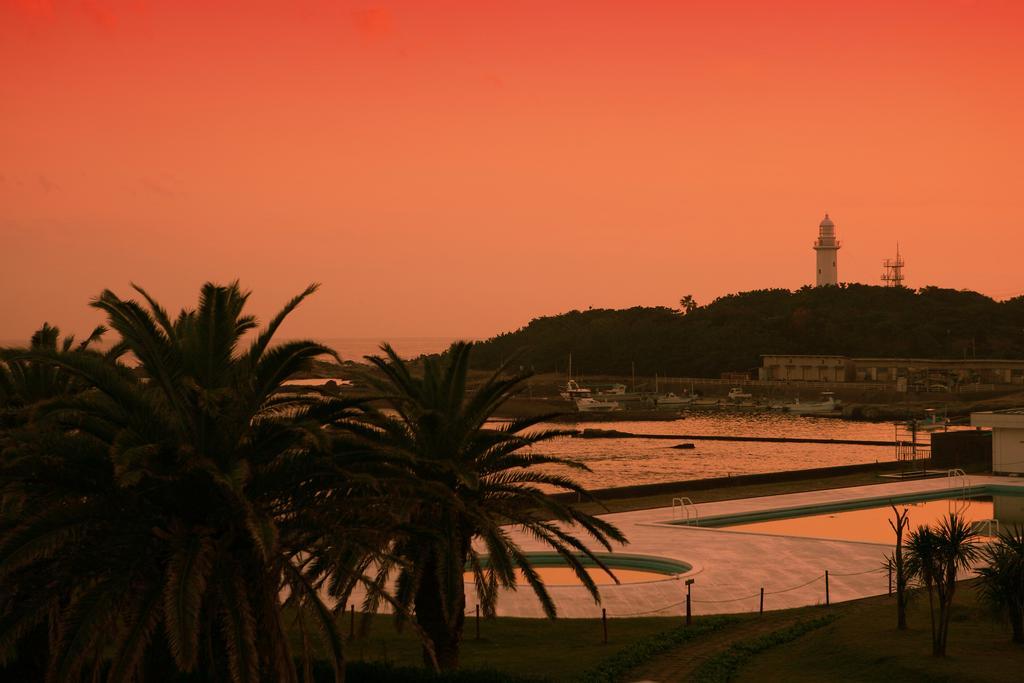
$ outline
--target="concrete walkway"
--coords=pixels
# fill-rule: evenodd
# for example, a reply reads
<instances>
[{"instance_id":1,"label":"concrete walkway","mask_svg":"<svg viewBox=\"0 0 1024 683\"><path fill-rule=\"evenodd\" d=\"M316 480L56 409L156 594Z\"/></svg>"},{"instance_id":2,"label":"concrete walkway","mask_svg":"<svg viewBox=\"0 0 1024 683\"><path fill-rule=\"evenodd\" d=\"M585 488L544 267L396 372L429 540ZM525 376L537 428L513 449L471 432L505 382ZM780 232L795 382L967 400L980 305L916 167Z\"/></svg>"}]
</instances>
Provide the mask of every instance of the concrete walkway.
<instances>
[{"instance_id":1,"label":"concrete walkway","mask_svg":"<svg viewBox=\"0 0 1024 683\"><path fill-rule=\"evenodd\" d=\"M673 525L671 506L602 516L619 527L631 542L622 552L668 557L693 565L693 570L679 578L647 583L601 587L602 604L597 606L582 587L576 586L548 586L562 618L600 618L602 605L612 617L681 615L685 613L685 579L693 578L693 614L706 614L757 611L761 590L764 586L766 611L825 603L824 571L828 569L830 600L836 602L885 593L888 589L888 573L881 567L892 546L869 543L779 536ZM928 479L696 504L700 518L874 498L896 498L910 494L950 490L958 493L961 482L943 478ZM498 616L543 617L542 610L529 587L521 587L517 592L505 591L498 601ZM1024 481L1000 477L970 476L970 486L992 483L1016 487L1024 494ZM547 550L540 542L516 532L515 538L526 551ZM470 587L466 605L471 611L476 600Z\"/></svg>"}]
</instances>

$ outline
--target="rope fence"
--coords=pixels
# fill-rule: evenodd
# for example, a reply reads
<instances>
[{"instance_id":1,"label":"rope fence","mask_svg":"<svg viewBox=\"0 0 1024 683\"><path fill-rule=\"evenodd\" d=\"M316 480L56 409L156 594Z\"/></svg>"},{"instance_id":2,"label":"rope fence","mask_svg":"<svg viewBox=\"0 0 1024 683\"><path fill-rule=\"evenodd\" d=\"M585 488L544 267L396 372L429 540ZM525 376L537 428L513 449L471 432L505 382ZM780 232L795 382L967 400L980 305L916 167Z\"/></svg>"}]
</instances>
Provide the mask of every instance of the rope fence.
<instances>
[{"instance_id":1,"label":"rope fence","mask_svg":"<svg viewBox=\"0 0 1024 683\"><path fill-rule=\"evenodd\" d=\"M878 567L860 572L848 573L831 573L830 575L834 577L843 577L856 576L863 575L871 573L884 572L888 572L888 568L883 566L884 567Z\"/></svg>"},{"instance_id":2,"label":"rope fence","mask_svg":"<svg viewBox=\"0 0 1024 683\"><path fill-rule=\"evenodd\" d=\"M716 604L737 602L760 596L759 593L755 593L748 596L727 599L713 600L701 600L693 599L692 602L702 604Z\"/></svg>"},{"instance_id":3,"label":"rope fence","mask_svg":"<svg viewBox=\"0 0 1024 683\"><path fill-rule=\"evenodd\" d=\"M768 591L763 586L757 592L737 597L717 599L694 599L691 594L691 587L696 582L693 578L685 580L686 598L654 609L631 612L609 613L606 607L601 609L601 636L603 644L609 642L608 618L629 618L650 616L680 607L685 605L685 622L688 627L691 622L692 604L713 605L735 603L759 598L759 614L764 612L765 596L778 595L802 589L824 580L825 606L830 605L829 578L843 578L890 572L891 567L881 566L862 571L842 573L831 573L827 570L802 583L784 588ZM478 602L473 608L464 611L464 617L473 617L473 623L475 640L481 640L482 607ZM355 614L355 605L351 604L342 609L342 614L348 610L350 620L348 637L350 641L356 639ZM890 573L889 580L889 592L892 593L892 577Z\"/></svg>"},{"instance_id":4,"label":"rope fence","mask_svg":"<svg viewBox=\"0 0 1024 683\"><path fill-rule=\"evenodd\" d=\"M610 616L617 618L645 616L670 609L685 604L686 600L684 600L652 610L638 612L611 614Z\"/></svg>"},{"instance_id":5,"label":"rope fence","mask_svg":"<svg viewBox=\"0 0 1024 683\"><path fill-rule=\"evenodd\" d=\"M785 593L805 587L825 578L825 574L817 576L806 582L798 585L787 588L774 591L766 591L765 594L770 595Z\"/></svg>"},{"instance_id":6,"label":"rope fence","mask_svg":"<svg viewBox=\"0 0 1024 683\"><path fill-rule=\"evenodd\" d=\"M693 604L709 605L735 603L758 598L762 601L760 610L763 611L764 596L778 595L798 590L824 580L826 584L826 605L830 602L828 587L828 578L842 578L860 576L871 574L886 574L889 570L886 566L855 572L833 573L827 571L799 584L775 590L766 590L762 588L757 592L737 597L717 599L697 599L691 597L689 601ZM685 605L688 600L684 599L658 608L642 611L617 613L608 613L608 617L622 618L646 616L662 612Z\"/></svg>"},{"instance_id":7,"label":"rope fence","mask_svg":"<svg viewBox=\"0 0 1024 683\"><path fill-rule=\"evenodd\" d=\"M764 596L777 595L795 591L826 579L826 574L832 578L841 578L859 576L875 573L884 573L890 571L884 566L857 572L839 573L827 572L816 576L805 582L792 586L775 590L766 590L762 587L758 592L738 597L718 599L699 599L691 598L690 602L694 604L704 604L708 605L733 603L758 598L763 600ZM607 613L607 617L618 618L627 618L647 616L673 609L686 604L687 600L683 599L657 608L642 611ZM465 617L480 616L479 605L474 609L465 612Z\"/></svg>"}]
</instances>

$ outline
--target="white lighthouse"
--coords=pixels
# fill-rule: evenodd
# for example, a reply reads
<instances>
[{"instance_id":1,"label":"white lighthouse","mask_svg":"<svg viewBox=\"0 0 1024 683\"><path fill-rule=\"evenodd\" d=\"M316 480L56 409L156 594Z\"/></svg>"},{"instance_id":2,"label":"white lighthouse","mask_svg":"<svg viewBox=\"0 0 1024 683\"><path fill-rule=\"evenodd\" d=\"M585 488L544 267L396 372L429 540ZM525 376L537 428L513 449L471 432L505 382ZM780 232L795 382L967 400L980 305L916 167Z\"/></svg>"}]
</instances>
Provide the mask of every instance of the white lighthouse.
<instances>
[{"instance_id":1,"label":"white lighthouse","mask_svg":"<svg viewBox=\"0 0 1024 683\"><path fill-rule=\"evenodd\" d=\"M837 254L838 250L841 246L835 235L835 225L826 213L819 226L819 235L814 244L817 265L816 278L817 286L838 285Z\"/></svg>"}]
</instances>

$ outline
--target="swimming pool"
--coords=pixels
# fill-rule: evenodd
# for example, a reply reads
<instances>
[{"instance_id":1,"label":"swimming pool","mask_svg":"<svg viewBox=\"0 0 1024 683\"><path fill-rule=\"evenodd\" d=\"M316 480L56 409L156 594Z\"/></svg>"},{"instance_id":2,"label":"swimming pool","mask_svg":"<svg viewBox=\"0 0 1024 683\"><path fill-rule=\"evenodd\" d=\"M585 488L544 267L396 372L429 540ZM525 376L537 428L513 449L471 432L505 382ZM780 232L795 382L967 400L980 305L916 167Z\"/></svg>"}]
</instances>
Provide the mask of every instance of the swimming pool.
<instances>
[{"instance_id":1,"label":"swimming pool","mask_svg":"<svg viewBox=\"0 0 1024 683\"><path fill-rule=\"evenodd\" d=\"M896 538L888 522L893 517L892 505L909 511L910 529L933 524L953 511L972 523L997 520L1002 528L1015 525L1024 525L1024 496L1017 490L983 486L961 489L956 487L946 490L893 498L877 498L820 505L775 509L701 519L700 526L737 532L886 544L892 544ZM981 525L984 534L996 529L996 525Z\"/></svg>"},{"instance_id":2,"label":"swimming pool","mask_svg":"<svg viewBox=\"0 0 1024 683\"><path fill-rule=\"evenodd\" d=\"M594 553L597 557L611 569L621 584L644 583L669 580L691 571L693 567L687 563L663 557L622 553ZM549 586L568 585L582 585L579 580L560 555L554 552L530 552L526 555L544 583ZM597 585L615 584L614 580L591 559L582 555L576 556ZM526 585L526 581L519 570L516 571L518 585ZM473 583L472 573L468 572L463 575L465 583ZM487 561L485 556L480 562L486 567Z\"/></svg>"}]
</instances>

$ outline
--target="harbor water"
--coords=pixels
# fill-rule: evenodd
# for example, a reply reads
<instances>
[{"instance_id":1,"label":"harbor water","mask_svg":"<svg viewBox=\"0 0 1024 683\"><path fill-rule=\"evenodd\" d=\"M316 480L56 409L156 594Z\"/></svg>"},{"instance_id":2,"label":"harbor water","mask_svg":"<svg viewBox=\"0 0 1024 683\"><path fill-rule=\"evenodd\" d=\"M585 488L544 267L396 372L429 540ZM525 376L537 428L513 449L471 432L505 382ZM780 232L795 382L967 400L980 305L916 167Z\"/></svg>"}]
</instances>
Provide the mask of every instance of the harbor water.
<instances>
[{"instance_id":1,"label":"harbor water","mask_svg":"<svg viewBox=\"0 0 1024 683\"><path fill-rule=\"evenodd\" d=\"M588 488L600 488L867 463L895 460L895 426L891 423L852 422L831 418L791 416L786 414L765 413L761 414L691 414L677 421L585 423L578 428L615 430L636 434L727 435L754 437L831 439L887 442L887 446L805 443L747 442L629 438L588 438L558 437L534 447L535 452L562 456L586 464L592 472L573 472L573 476ZM694 449L677 449L672 447L682 443L693 443ZM917 442L927 444L930 436L919 433ZM549 424L541 427L566 429L566 424Z\"/></svg>"}]
</instances>

